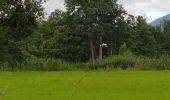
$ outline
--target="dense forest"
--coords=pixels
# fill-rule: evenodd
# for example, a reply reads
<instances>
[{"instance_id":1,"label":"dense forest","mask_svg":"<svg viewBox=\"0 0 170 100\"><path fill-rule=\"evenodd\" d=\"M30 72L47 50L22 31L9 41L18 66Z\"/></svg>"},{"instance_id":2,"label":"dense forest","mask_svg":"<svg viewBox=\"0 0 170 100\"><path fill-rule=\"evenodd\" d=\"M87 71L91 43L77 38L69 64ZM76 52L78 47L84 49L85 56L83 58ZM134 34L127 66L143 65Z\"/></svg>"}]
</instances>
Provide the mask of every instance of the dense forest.
<instances>
[{"instance_id":1,"label":"dense forest","mask_svg":"<svg viewBox=\"0 0 170 100\"><path fill-rule=\"evenodd\" d=\"M0 0L0 70L49 70L51 71L56 70L73 69L78 68L83 69L88 67L88 69L96 69L99 67L103 68L110 67L115 67L113 68L121 67L124 69L128 67L133 67L137 66L144 69L144 68L149 69L153 66L156 66L156 69L170 69L170 61L169 57L170 51L170 21L164 21L163 28L158 26L156 27L150 26L147 22L147 18L140 16L136 16L128 14L125 9L121 5L117 3L117 0L65 0L65 4L66 10L64 11L57 9L46 19L44 17L45 12L44 11L43 4L47 1L39 0ZM105 46L101 47L103 43Z\"/></svg>"}]
</instances>

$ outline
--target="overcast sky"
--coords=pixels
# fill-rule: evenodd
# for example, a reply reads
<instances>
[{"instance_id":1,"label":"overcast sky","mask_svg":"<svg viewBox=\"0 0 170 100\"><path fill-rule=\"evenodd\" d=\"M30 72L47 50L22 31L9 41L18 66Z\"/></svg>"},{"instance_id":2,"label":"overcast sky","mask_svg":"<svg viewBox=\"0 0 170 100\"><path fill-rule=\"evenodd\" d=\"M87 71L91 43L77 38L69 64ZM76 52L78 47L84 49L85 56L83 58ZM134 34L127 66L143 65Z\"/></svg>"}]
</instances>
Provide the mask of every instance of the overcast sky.
<instances>
[{"instance_id":1,"label":"overcast sky","mask_svg":"<svg viewBox=\"0 0 170 100\"><path fill-rule=\"evenodd\" d=\"M167 14L170 14L170 0L119 0L119 3L123 5L123 6L128 12L128 13L136 15L142 15L148 17L148 21L150 22L155 19ZM45 4L46 12L49 13L55 10L56 9L64 9L64 0L47 0L49 1Z\"/></svg>"}]
</instances>

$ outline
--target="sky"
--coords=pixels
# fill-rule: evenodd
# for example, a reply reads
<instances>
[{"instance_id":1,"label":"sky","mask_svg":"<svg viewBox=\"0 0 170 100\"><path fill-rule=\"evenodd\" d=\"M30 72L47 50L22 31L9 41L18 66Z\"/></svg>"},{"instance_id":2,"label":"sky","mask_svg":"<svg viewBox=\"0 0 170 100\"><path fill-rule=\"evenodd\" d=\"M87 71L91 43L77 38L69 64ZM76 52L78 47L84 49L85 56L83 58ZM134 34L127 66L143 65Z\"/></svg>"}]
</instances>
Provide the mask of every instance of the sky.
<instances>
[{"instance_id":1,"label":"sky","mask_svg":"<svg viewBox=\"0 0 170 100\"><path fill-rule=\"evenodd\" d=\"M170 0L118 0L118 3L122 5L129 14L137 15L141 15L146 17L148 18L148 22L150 22L156 19L165 15L170 14ZM49 1L45 4L44 5L46 13L49 14L56 9L60 9L64 10L65 9L64 4L64 0L47 0Z\"/></svg>"}]
</instances>

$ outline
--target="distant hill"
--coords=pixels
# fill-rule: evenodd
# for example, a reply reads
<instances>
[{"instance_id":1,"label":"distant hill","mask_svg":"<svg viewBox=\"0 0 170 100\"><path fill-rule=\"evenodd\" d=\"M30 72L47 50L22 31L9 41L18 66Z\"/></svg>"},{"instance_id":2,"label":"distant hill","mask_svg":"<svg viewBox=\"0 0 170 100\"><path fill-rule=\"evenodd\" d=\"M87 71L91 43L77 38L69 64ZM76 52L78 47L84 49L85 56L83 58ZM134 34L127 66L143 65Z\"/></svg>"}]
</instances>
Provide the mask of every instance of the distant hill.
<instances>
[{"instance_id":1,"label":"distant hill","mask_svg":"<svg viewBox=\"0 0 170 100\"><path fill-rule=\"evenodd\" d=\"M170 20L170 14L167 15L162 17L161 17L157 19L150 23L151 26L156 26L160 25L163 21L168 20Z\"/></svg>"}]
</instances>

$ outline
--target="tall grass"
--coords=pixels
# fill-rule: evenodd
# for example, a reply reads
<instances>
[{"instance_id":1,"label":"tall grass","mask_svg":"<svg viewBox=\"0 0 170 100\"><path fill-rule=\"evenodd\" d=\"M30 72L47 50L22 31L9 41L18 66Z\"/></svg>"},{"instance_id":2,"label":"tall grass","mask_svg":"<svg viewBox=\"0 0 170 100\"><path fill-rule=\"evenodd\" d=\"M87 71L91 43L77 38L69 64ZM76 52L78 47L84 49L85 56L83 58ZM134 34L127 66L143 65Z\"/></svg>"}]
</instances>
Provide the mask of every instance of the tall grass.
<instances>
[{"instance_id":1,"label":"tall grass","mask_svg":"<svg viewBox=\"0 0 170 100\"><path fill-rule=\"evenodd\" d=\"M170 57L165 55L160 57L137 57L133 55L115 55L113 56L112 56L102 60L97 60L95 64L95 67L98 69L117 69L119 68L124 70L129 68L129 69L146 70L170 70Z\"/></svg>"},{"instance_id":2,"label":"tall grass","mask_svg":"<svg viewBox=\"0 0 170 100\"><path fill-rule=\"evenodd\" d=\"M136 60L137 60L135 56L131 54L127 54L129 55L117 55L111 56L107 58L103 59L100 59L95 62L95 67L98 69L116 69L120 68L124 70L128 68L134 68L136 65Z\"/></svg>"},{"instance_id":3,"label":"tall grass","mask_svg":"<svg viewBox=\"0 0 170 100\"><path fill-rule=\"evenodd\" d=\"M51 59L47 59L34 57L31 59L27 59L21 66L20 64L20 68L22 68L22 70L26 70L37 71L64 71L77 70L81 70L85 69L85 63L72 63L66 62L62 60L50 58Z\"/></svg>"},{"instance_id":4,"label":"tall grass","mask_svg":"<svg viewBox=\"0 0 170 100\"><path fill-rule=\"evenodd\" d=\"M170 57L166 55L164 55L158 58L150 58L146 57L140 58L137 66L136 67L140 68L138 69L142 69L146 70L144 69L151 70L170 70Z\"/></svg>"},{"instance_id":5,"label":"tall grass","mask_svg":"<svg viewBox=\"0 0 170 100\"><path fill-rule=\"evenodd\" d=\"M33 57L31 57L27 59L21 64L17 64L15 68L16 70L29 71L64 71L89 70L94 70L95 67L95 70L110 70L121 69L125 70L128 69L147 70L170 70L170 57L165 55L160 57L138 57L130 53L127 54L115 55L103 59L99 59L97 60L93 63L89 61L90 62L82 63L80 62L76 63L72 63L66 62L62 60L56 59L50 58L52 59L48 59ZM2 64L1 64L0 68L1 72L3 70L8 71L12 70L12 69L8 63L4 63Z\"/></svg>"}]
</instances>

